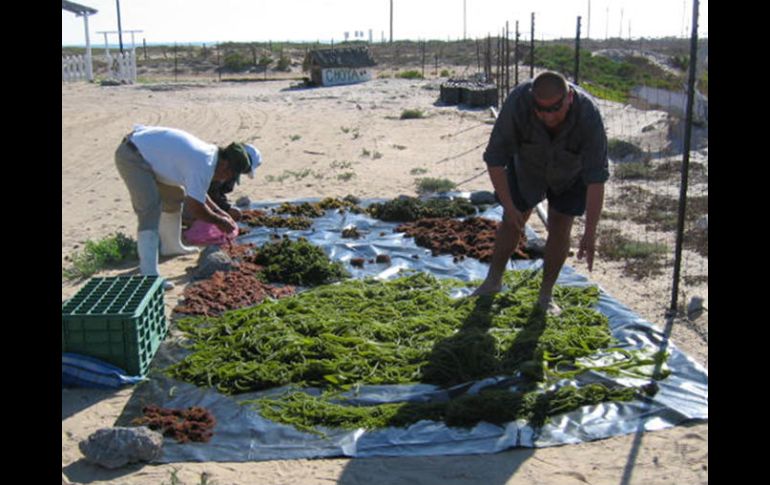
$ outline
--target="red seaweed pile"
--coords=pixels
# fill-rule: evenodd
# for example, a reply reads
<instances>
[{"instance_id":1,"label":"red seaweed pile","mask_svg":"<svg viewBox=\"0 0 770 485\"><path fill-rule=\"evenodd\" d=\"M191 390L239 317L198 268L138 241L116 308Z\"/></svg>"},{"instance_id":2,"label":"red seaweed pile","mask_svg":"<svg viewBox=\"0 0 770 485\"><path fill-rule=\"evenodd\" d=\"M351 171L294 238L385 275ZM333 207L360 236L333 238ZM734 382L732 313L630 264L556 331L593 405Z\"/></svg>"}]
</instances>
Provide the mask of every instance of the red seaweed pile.
<instances>
[{"instance_id":1,"label":"red seaweed pile","mask_svg":"<svg viewBox=\"0 0 770 485\"><path fill-rule=\"evenodd\" d=\"M466 257L473 257L482 262L491 262L494 247L495 235L499 222L479 217L470 217L463 220L458 220L450 218L426 218L411 222L402 224L396 227L395 232L404 232L407 237L414 237L416 245L430 249L434 256L441 254L450 254L459 259ZM516 259L530 259L529 255L524 251L527 242L526 235L522 234L520 241L512 257Z\"/></svg>"},{"instance_id":2,"label":"red seaweed pile","mask_svg":"<svg viewBox=\"0 0 770 485\"><path fill-rule=\"evenodd\" d=\"M209 278L189 285L184 291L184 299L173 311L190 315L215 316L229 310L244 308L258 304L267 298L279 298L294 294L295 290L294 286L277 287L263 282L258 275L261 267L252 263L242 262L238 268L231 271L217 271Z\"/></svg>"},{"instance_id":3,"label":"red seaweed pile","mask_svg":"<svg viewBox=\"0 0 770 485\"><path fill-rule=\"evenodd\" d=\"M195 442L207 442L213 437L213 429L216 424L216 419L206 408L193 406L186 409L162 408L156 405L152 404L143 408L144 417L138 418L132 422L137 425L144 426L160 432L166 437L174 438L178 443Z\"/></svg>"}]
</instances>

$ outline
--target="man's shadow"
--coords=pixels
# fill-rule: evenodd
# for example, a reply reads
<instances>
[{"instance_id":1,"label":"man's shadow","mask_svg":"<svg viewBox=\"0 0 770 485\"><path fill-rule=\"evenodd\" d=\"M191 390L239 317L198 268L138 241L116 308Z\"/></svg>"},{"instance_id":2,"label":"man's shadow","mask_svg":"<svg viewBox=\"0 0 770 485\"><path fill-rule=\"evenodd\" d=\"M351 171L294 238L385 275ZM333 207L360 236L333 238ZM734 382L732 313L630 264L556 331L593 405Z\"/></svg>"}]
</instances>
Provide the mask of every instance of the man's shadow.
<instances>
[{"instance_id":1,"label":"man's shadow","mask_svg":"<svg viewBox=\"0 0 770 485\"><path fill-rule=\"evenodd\" d=\"M474 297L470 310L456 333L435 343L426 365L422 368L420 382L435 385L446 390L450 400L463 396L464 403L438 403L426 414L424 409L425 403L408 403L393 418L394 425L403 426L421 415L433 418L444 417L450 427L455 424L472 426L476 424L473 417L456 419L448 419L462 413L468 404L474 402L465 395L470 388L483 379L498 378L497 382L491 383L486 389L497 389L507 408L503 416L487 416L498 424L504 423L508 417L517 415L525 404L522 396L507 393L507 389L515 383L522 392L535 389L538 382L543 381L543 356L538 344L546 326L546 315L534 305L521 304L524 295L520 293L538 273L534 272L531 276L522 278L502 294ZM499 345L492 332L506 330L495 326L494 320L504 308L510 314L517 314L525 319L523 325L517 329L509 344ZM456 300L455 305L469 304L468 300Z\"/></svg>"},{"instance_id":2,"label":"man's shadow","mask_svg":"<svg viewBox=\"0 0 770 485\"><path fill-rule=\"evenodd\" d=\"M447 389L450 398L463 398L468 389L481 379L500 376L505 379L492 387L503 393L513 382L522 383L524 388L542 379L542 356L536 345L546 326L545 314L534 308L520 308L527 314L526 323L506 349L500 349L490 331L495 329L493 320L502 301L492 296L478 297L457 333L436 343L423 371L421 382L434 384ZM338 484L376 483L397 483L391 480L407 480L411 483L422 483L426 475L446 477L448 483L455 483L451 478L462 477L471 470L478 482L493 485L501 485L507 482L535 451L531 448L520 448L497 454L419 457L413 456L355 459L347 464ZM402 407L392 421L395 426L407 426L415 421L415 416L430 417L424 412L426 403L411 403ZM442 416L449 426L473 427L476 423L474 417L465 423L465 412L470 408L466 405L456 407L448 406ZM510 416L518 414L526 406L520 394L507 393L508 397L504 402L506 412L493 419L498 425L508 421ZM484 408L483 397L469 407ZM439 409L445 403L435 403ZM537 406L546 405L538 400ZM513 299L505 298L508 303ZM512 288L514 294L518 288Z\"/></svg>"}]
</instances>

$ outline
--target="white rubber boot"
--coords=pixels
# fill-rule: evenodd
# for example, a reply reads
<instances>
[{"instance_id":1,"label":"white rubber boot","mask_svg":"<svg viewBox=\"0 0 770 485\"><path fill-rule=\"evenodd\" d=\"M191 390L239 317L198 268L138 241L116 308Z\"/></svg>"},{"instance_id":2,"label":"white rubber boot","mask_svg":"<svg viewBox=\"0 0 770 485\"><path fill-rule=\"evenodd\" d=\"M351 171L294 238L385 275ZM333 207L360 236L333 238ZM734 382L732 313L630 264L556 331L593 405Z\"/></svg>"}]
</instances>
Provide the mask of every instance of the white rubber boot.
<instances>
[{"instance_id":1,"label":"white rubber boot","mask_svg":"<svg viewBox=\"0 0 770 485\"><path fill-rule=\"evenodd\" d=\"M163 256L173 256L187 254L193 254L199 252L199 248L184 246L181 242L182 214L181 211L176 213L162 212L159 223L160 245L160 254Z\"/></svg>"},{"instance_id":2,"label":"white rubber boot","mask_svg":"<svg viewBox=\"0 0 770 485\"><path fill-rule=\"evenodd\" d=\"M148 276L152 276L159 275L158 261L159 235L157 231L151 230L139 231L137 235L137 246L140 263L140 274ZM168 290L174 287L173 283L164 279L163 284L164 290Z\"/></svg>"}]
</instances>

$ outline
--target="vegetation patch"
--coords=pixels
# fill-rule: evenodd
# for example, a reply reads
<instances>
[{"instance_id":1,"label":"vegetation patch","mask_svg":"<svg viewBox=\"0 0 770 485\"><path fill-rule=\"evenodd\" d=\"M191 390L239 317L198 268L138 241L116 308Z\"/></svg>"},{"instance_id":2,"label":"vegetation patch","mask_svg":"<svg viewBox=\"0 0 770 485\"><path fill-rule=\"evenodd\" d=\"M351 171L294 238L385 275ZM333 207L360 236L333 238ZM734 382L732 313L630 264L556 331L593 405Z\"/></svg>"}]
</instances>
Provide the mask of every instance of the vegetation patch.
<instances>
[{"instance_id":1,"label":"vegetation patch","mask_svg":"<svg viewBox=\"0 0 770 485\"><path fill-rule=\"evenodd\" d=\"M629 219L634 222L645 225L647 229L667 232L675 231L678 222L679 200L675 197L657 194L636 185L626 185L619 188L621 196L616 199L617 203L622 205L625 209L622 214L622 218ZM688 197L685 215L685 224L691 224L708 213L708 196L702 196Z\"/></svg>"},{"instance_id":2,"label":"vegetation patch","mask_svg":"<svg viewBox=\"0 0 770 485\"><path fill-rule=\"evenodd\" d=\"M447 179L432 178L429 177L425 178L420 178L415 181L418 194L439 193L452 191L456 188L456 184Z\"/></svg>"},{"instance_id":3,"label":"vegetation patch","mask_svg":"<svg viewBox=\"0 0 770 485\"><path fill-rule=\"evenodd\" d=\"M649 164L641 162L631 162L627 163L620 163L613 166L613 177L618 180L652 180L657 178L656 174L652 167Z\"/></svg>"},{"instance_id":4,"label":"vegetation patch","mask_svg":"<svg viewBox=\"0 0 770 485\"><path fill-rule=\"evenodd\" d=\"M425 113L419 109L407 109L401 112L400 118L401 120L410 119L420 119L425 117Z\"/></svg>"},{"instance_id":5,"label":"vegetation patch","mask_svg":"<svg viewBox=\"0 0 770 485\"><path fill-rule=\"evenodd\" d=\"M118 231L117 233L97 241L87 240L83 250L65 258L72 262L72 266L63 270L63 276L68 280L87 278L105 268L117 265L125 261L138 259L136 240Z\"/></svg>"},{"instance_id":6,"label":"vegetation patch","mask_svg":"<svg viewBox=\"0 0 770 485\"><path fill-rule=\"evenodd\" d=\"M289 178L293 177L295 181L299 181L309 176L312 176L317 179L323 179L323 174L313 172L311 169L304 169L299 171L295 171L285 170L278 176L268 175L264 178L268 182L272 182L276 181L280 183Z\"/></svg>"},{"instance_id":7,"label":"vegetation patch","mask_svg":"<svg viewBox=\"0 0 770 485\"><path fill-rule=\"evenodd\" d=\"M370 205L367 211L372 217L389 222L409 222L424 218L449 217L463 217L476 214L476 209L470 201L464 198L448 199L431 199L423 200L412 197L402 197L382 203L375 203Z\"/></svg>"},{"instance_id":8,"label":"vegetation patch","mask_svg":"<svg viewBox=\"0 0 770 485\"><path fill-rule=\"evenodd\" d=\"M655 167L655 171L659 179L674 179L681 180L682 164L681 160L676 161L667 161L660 164ZM688 176L688 184L704 183L708 182L707 168L704 164L690 162L688 166L689 171Z\"/></svg>"},{"instance_id":9,"label":"vegetation patch","mask_svg":"<svg viewBox=\"0 0 770 485\"><path fill-rule=\"evenodd\" d=\"M663 264L662 259L669 251L668 247L662 244L633 240L629 239L622 235L619 229L612 228L606 229L600 229L598 250L600 255L606 259L625 262L624 273L639 279L649 276L657 275L662 273Z\"/></svg>"},{"instance_id":10,"label":"vegetation patch","mask_svg":"<svg viewBox=\"0 0 770 485\"><path fill-rule=\"evenodd\" d=\"M704 257L708 259L708 235L707 231L696 229L692 229L685 232L683 238L683 247L694 251Z\"/></svg>"},{"instance_id":11,"label":"vegetation patch","mask_svg":"<svg viewBox=\"0 0 770 485\"><path fill-rule=\"evenodd\" d=\"M407 71L399 72L395 74L396 79L397 78L406 79L423 79L423 76L420 71L414 70L409 70Z\"/></svg>"},{"instance_id":12,"label":"vegetation patch","mask_svg":"<svg viewBox=\"0 0 770 485\"><path fill-rule=\"evenodd\" d=\"M631 91L634 87L642 85L675 91L679 91L684 80L681 76L676 76L666 71L643 57L630 56L622 60L613 60L607 57L592 54L586 50L580 50L580 65L581 85L596 96L613 101L627 103ZM560 72L570 79L574 78L575 58L574 47L562 44L555 43L535 47L535 61L537 65Z\"/></svg>"},{"instance_id":13,"label":"vegetation patch","mask_svg":"<svg viewBox=\"0 0 770 485\"><path fill-rule=\"evenodd\" d=\"M615 160L622 160L628 157L639 157L644 153L640 148L633 144L619 139L611 138L613 139L608 140L608 153L609 157Z\"/></svg>"}]
</instances>

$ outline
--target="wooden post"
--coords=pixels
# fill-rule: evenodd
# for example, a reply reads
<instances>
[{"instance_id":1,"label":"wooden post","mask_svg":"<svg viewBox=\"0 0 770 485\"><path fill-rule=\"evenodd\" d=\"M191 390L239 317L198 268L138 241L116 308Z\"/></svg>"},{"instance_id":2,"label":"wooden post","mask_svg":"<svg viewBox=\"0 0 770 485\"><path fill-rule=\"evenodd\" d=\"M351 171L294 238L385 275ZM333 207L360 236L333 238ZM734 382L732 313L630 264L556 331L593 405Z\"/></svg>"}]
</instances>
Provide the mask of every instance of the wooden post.
<instances>
[{"instance_id":1,"label":"wooden post","mask_svg":"<svg viewBox=\"0 0 770 485\"><path fill-rule=\"evenodd\" d=\"M177 45L175 41L174 48L174 77L175 83L177 80Z\"/></svg>"},{"instance_id":2,"label":"wooden post","mask_svg":"<svg viewBox=\"0 0 770 485\"><path fill-rule=\"evenodd\" d=\"M84 23L86 44L85 63L86 61L86 75L88 82L93 81L92 54L90 42L88 23L88 12L83 14L84 19Z\"/></svg>"},{"instance_id":3,"label":"wooden post","mask_svg":"<svg viewBox=\"0 0 770 485\"><path fill-rule=\"evenodd\" d=\"M221 72L220 53L220 49L219 44L216 44L215 49L216 47L217 67L218 79L221 83Z\"/></svg>"},{"instance_id":4,"label":"wooden post","mask_svg":"<svg viewBox=\"0 0 770 485\"><path fill-rule=\"evenodd\" d=\"M425 41L421 41L422 62L422 74L423 80L425 77Z\"/></svg>"},{"instance_id":5,"label":"wooden post","mask_svg":"<svg viewBox=\"0 0 770 485\"><path fill-rule=\"evenodd\" d=\"M481 68L480 51L480 43L478 39L476 39L477 55L477 72L481 72Z\"/></svg>"}]
</instances>

